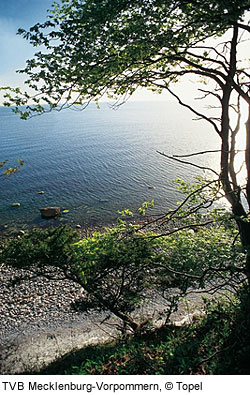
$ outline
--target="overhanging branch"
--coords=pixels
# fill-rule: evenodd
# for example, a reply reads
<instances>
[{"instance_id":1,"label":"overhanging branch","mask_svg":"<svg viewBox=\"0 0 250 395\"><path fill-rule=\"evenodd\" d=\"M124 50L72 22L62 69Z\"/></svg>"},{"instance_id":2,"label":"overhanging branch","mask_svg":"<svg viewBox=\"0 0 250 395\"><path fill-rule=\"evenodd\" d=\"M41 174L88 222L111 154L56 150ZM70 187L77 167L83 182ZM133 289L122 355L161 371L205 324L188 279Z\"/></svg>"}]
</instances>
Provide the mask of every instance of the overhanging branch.
<instances>
[{"instance_id":1,"label":"overhanging branch","mask_svg":"<svg viewBox=\"0 0 250 395\"><path fill-rule=\"evenodd\" d=\"M179 104L180 104L184 107L189 109L191 111L196 115L200 117L210 123L214 128L217 134L220 136L220 131L218 127L214 121L210 118L203 114L197 111L192 107L186 103L183 102L179 97L179 96L174 93L167 85L166 87L167 91L178 100Z\"/></svg>"},{"instance_id":2,"label":"overhanging branch","mask_svg":"<svg viewBox=\"0 0 250 395\"><path fill-rule=\"evenodd\" d=\"M185 164L190 165L197 168L202 170L206 170L210 171L216 175L219 179L219 174L213 169L208 167L202 166L200 166L191 162L181 160L174 156L170 156L166 154L163 152L158 151L156 152L163 156L169 159L174 160L181 163Z\"/></svg>"}]
</instances>

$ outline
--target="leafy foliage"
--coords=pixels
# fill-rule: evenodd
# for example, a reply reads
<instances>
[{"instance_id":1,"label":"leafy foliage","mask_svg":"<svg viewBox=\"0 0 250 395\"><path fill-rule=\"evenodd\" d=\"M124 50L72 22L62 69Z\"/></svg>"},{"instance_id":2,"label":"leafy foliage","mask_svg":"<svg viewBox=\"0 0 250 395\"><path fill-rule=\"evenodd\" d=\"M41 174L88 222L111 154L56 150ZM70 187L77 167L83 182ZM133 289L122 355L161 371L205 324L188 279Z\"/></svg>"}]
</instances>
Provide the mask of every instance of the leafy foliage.
<instances>
[{"instance_id":1,"label":"leafy foliage","mask_svg":"<svg viewBox=\"0 0 250 395\"><path fill-rule=\"evenodd\" d=\"M197 232L189 231L182 231L164 238L161 244L162 248L162 263L159 270L159 287L164 290L164 285L169 281L170 286L181 288L184 293L191 287L198 289L218 287L223 283L228 283L233 286L233 276L235 280L239 277L239 280L244 270L244 263L245 254L239 242L232 246L235 233L227 230L223 227L212 226L214 227L202 229Z\"/></svg>"},{"instance_id":2,"label":"leafy foliage","mask_svg":"<svg viewBox=\"0 0 250 395\"><path fill-rule=\"evenodd\" d=\"M97 307L112 313L136 330L138 325L126 314L133 311L141 300L146 289L151 286L150 282L153 277L153 269L152 265L157 259L158 255L154 247L159 243L158 239L151 243L142 235L134 233L136 228L132 227L128 230L123 222L116 227L111 229L107 228L104 233L96 232L92 237L76 242L79 235L68 227L51 228L44 230L35 229L31 232L10 241L1 248L0 262L13 266L20 269L30 270L37 275L43 275L52 279L57 277L70 279L81 285L87 294L83 301L81 308Z\"/></svg>"},{"instance_id":3,"label":"leafy foliage","mask_svg":"<svg viewBox=\"0 0 250 395\"><path fill-rule=\"evenodd\" d=\"M76 234L64 228L33 232L7 244L1 251L1 262L29 270L33 266L38 273L47 274L48 268L59 269L64 276L80 284L88 294L86 301L115 314L135 331L142 326L130 316L149 288L159 291L170 303L170 313L178 304L178 298L193 289L200 289L208 286L213 292L228 284L232 287L250 278L249 229L248 212L243 203L242 197L245 192L250 206L250 178L245 186L238 183L234 162L235 156L235 141L239 128L233 129L230 123L229 108L232 103L231 95L233 90L249 104L248 72L238 66L237 49L240 28L249 33L249 26L243 23L244 13L250 9L249 0L227 2L218 0L207 2L202 1L116 0L95 0L62 0L60 4L55 2L49 14L50 19L43 24L38 23L27 32L20 28L19 33L36 47L43 45L46 53L37 52L34 59L28 60L25 69L20 71L28 75L27 85L34 93L21 92L19 88L4 88L7 106L15 105L14 111L26 119L33 114L46 112L45 102L50 110L75 105L85 107L91 101L97 101L104 95L125 100L140 86L159 92L166 89L197 116L209 122L221 139L221 170L217 181L199 180L199 185L178 181L179 189L188 196L177 207L159 219L168 226L177 221L178 226L160 234L146 232L144 226L139 229L120 220L118 226L77 242ZM167 374L249 372L249 291L243 291L234 301L207 302L205 318L189 327L164 332L165 340L153 345L134 339L130 345L122 345L122 352L109 355L109 363L102 354L102 364L89 360L87 370L83 365L78 372L124 373L130 372ZM170 84L189 74L200 76L205 84L208 77L215 85L214 89L201 89L205 96L219 100L220 112L217 117L210 117L185 104L169 88ZM203 43L207 38L218 37L232 27L232 40L219 48ZM208 208L224 194L232 208L232 215L217 207L208 213ZM246 171L250 175L249 148L246 144ZM236 219L244 251L241 247L232 219ZM145 215L150 203L144 203L139 213ZM132 216L131 210L127 209L120 212L121 216ZM179 290L175 299L171 296L172 288ZM243 337L244 341L239 349L237 340ZM10 174L19 168L9 168ZM233 353L234 358L228 358L228 352ZM28 107L23 111L19 108L23 105ZM248 136L250 122L249 118L247 126ZM246 263L242 264L247 251ZM0 168L6 163L0 161Z\"/></svg>"},{"instance_id":4,"label":"leafy foliage","mask_svg":"<svg viewBox=\"0 0 250 395\"><path fill-rule=\"evenodd\" d=\"M240 104L242 99L250 105L249 89L248 84L249 74L240 64L238 46L241 41L241 31L248 35L250 28L244 21L244 17L250 8L250 0L228 2L217 0L207 3L201 1L189 2L185 1L139 0L134 1L102 0L97 3L93 0L62 0L61 3L54 2L49 13L49 20L42 24L38 23L26 31L20 28L19 33L34 46L44 46L45 52L37 52L33 59L27 60L26 69L19 71L29 76L26 83L33 93L22 92L19 88L3 88L7 106L15 105L14 111L21 114L22 119L26 119L33 114L47 112L46 103L50 110L64 108L75 104L81 108L86 107L90 101L97 101L104 95L125 100L140 86L159 92L165 89L177 99L179 103L193 112L198 118L208 122L220 138L220 175L212 168L207 169L217 176L226 198L230 204L239 229L242 245L249 251L250 239L250 231L248 219L250 203L250 151L250 144L246 143L246 161L242 163L248 175L246 184L242 183L235 168L236 138L240 124ZM197 75L204 81L210 80L210 87L199 89L206 98L211 98L218 102L216 114L210 116L185 103L170 89L170 85L186 75ZM193 212L198 221L198 211L210 205L218 196L215 182L213 188L212 183L203 185L199 195L199 202L194 206L197 196L196 191L189 196L189 214ZM219 46L210 44L206 39L217 38L230 29L231 39L227 42L218 42ZM236 111L238 119L235 128L232 124L231 113L232 107ZM250 254L246 259L246 269L250 284ZM179 209L179 216L186 216L186 225L191 216ZM204 197L205 189L210 189L210 198ZM246 126L246 135L249 136L250 118ZM188 155L189 156L204 154L207 151ZM243 195L249 204L246 208ZM235 105L235 93L239 98ZM25 111L19 108L26 104ZM144 214L144 206L139 213ZM183 162L180 158L171 158Z\"/></svg>"},{"instance_id":5,"label":"leafy foliage","mask_svg":"<svg viewBox=\"0 0 250 395\"><path fill-rule=\"evenodd\" d=\"M141 300L146 290L153 286L153 277L154 273L153 264L159 259L155 249L156 244L160 244L159 240L150 243L144 235L136 233L133 226L128 232L124 223L122 223L114 228L107 228L105 233L95 232L91 238L81 240L74 245L76 261L74 268L77 274L78 280L88 292L89 299L98 303L99 307L107 309L111 311L120 311L127 313L133 311Z\"/></svg>"},{"instance_id":6,"label":"leafy foliage","mask_svg":"<svg viewBox=\"0 0 250 395\"><path fill-rule=\"evenodd\" d=\"M249 290L244 290L236 296L232 295L246 279L244 263L245 253L237 239L237 232L225 212L219 222L221 212L216 209L210 213L214 221L207 226L202 226L194 230L181 227L170 231L165 235L142 230L138 225L129 224L120 219L116 227L106 228L104 232L96 232L90 237L79 240L78 233L67 227L52 228L44 230L35 230L3 244L0 256L0 262L51 278L70 279L81 286L85 292L84 298L76 303L78 309L97 308L108 313L112 313L122 321L124 330L131 330L137 335L128 341L118 343L113 347L91 348L71 357L73 367L57 367L57 372L79 374L193 374L236 373L248 372L248 367L249 343ZM227 299L216 301L207 300L205 304L205 316L189 326L180 328L172 327L169 323L170 314L177 309L180 298L195 290L210 292L220 291L228 286L230 292ZM148 321L134 314L137 307L153 294L165 298L168 306L163 314L166 319L166 326L157 331L149 330ZM185 216L185 204L179 204L179 210L173 213L186 224L189 215L196 216L200 226L203 221L201 214L192 211L192 207L207 200L207 196L217 190L209 187L200 180L202 187L178 181L181 189L191 197L192 206L184 199L187 204ZM237 340L247 332L241 348L236 349ZM122 210L121 215L131 215L130 210ZM151 206L153 202L142 205L145 210ZM235 357L230 359L227 354L233 351Z\"/></svg>"}]
</instances>

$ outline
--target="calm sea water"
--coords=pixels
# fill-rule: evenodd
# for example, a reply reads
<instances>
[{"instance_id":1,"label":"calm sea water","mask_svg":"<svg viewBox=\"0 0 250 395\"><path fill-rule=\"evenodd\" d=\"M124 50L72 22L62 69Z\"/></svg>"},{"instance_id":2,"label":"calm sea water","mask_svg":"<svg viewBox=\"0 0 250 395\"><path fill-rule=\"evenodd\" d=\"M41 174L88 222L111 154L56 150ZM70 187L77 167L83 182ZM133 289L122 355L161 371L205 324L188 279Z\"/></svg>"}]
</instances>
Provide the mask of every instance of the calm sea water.
<instances>
[{"instance_id":1,"label":"calm sea water","mask_svg":"<svg viewBox=\"0 0 250 395\"><path fill-rule=\"evenodd\" d=\"M117 216L117 210L128 208L135 210L143 201L155 199L155 212L162 212L174 206L179 198L172 180L180 177L188 180L201 172L193 168L167 159L158 154L157 149L168 154L183 154L197 151L217 148L218 144L215 134L206 123L192 121L192 115L186 110L171 102L128 102L115 111L103 103L99 111L94 104L82 112L70 110L45 114L23 122L7 108L0 107L0 160L8 159L10 164L14 165L19 157L25 161L25 165L21 171L10 177L0 176L0 226L15 224L41 224L49 221L41 220L40 207L55 205L70 211L62 216L62 221L88 226L112 222ZM195 159L197 164L211 165L215 159L212 155ZM20 207L12 207L12 202L20 202ZM38 194L42 189L46 193Z\"/></svg>"}]
</instances>

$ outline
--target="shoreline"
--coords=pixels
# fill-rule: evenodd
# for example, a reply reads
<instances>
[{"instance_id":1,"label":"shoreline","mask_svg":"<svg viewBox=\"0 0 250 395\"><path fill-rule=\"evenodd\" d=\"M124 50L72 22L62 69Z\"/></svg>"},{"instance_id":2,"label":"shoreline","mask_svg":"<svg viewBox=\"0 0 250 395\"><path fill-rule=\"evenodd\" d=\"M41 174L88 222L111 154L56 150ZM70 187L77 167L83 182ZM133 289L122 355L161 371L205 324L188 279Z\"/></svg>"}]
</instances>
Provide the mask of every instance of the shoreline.
<instances>
[{"instance_id":1,"label":"shoreline","mask_svg":"<svg viewBox=\"0 0 250 395\"><path fill-rule=\"evenodd\" d=\"M66 221L62 222L57 219L49 219L42 222L38 224L22 223L18 223L13 226L10 225L6 228L4 228L4 225L0 225L0 243L7 239L7 240L20 235L25 234L22 232L28 232L34 229L46 229L51 227L68 226L79 233L80 238L91 237L94 232L99 231L104 231L105 227L111 227L116 226L115 222L104 223L100 223L97 225L81 225L78 227L79 223L75 222Z\"/></svg>"},{"instance_id":2,"label":"shoreline","mask_svg":"<svg viewBox=\"0 0 250 395\"><path fill-rule=\"evenodd\" d=\"M87 238L92 236L94 232L104 232L106 227L112 228L118 225L117 219L120 217L117 214L116 220L103 222L105 221L94 224L94 223L90 225L86 224L81 224L76 222L70 221L61 221L57 218L53 219L45 219L41 222L36 224L30 223L18 223L13 226L9 225L6 229L4 225L0 225L0 242L24 234L23 232L28 232L34 229L46 229L52 227L68 226L74 230L79 233L80 238ZM156 230L166 230L164 222L157 224L150 225L150 221L153 219L151 215L145 217L137 216L125 218L121 218L127 223L131 223L135 225L139 225L143 226L147 224L146 231ZM168 225L167 229L169 229Z\"/></svg>"}]
</instances>

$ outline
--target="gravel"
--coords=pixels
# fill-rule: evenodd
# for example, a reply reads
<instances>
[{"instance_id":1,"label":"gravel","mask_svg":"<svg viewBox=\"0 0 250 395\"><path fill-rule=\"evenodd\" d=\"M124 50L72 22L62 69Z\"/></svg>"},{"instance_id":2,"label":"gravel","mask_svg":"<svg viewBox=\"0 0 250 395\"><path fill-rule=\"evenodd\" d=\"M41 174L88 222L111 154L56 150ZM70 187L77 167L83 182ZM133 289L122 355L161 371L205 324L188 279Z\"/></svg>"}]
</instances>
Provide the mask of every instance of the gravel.
<instances>
[{"instance_id":1,"label":"gravel","mask_svg":"<svg viewBox=\"0 0 250 395\"><path fill-rule=\"evenodd\" d=\"M37 371L70 351L81 348L86 345L102 343L108 341L117 334L116 326L117 320L111 319L109 327L106 323L100 324L107 316L94 310L90 314L77 312L72 308L71 304L80 298L84 297L81 287L68 280L49 280L43 277L34 278L33 274L21 270L17 270L2 264L0 268L0 374L21 374L27 371ZM21 282L16 281L20 276L25 277Z\"/></svg>"},{"instance_id":2,"label":"gravel","mask_svg":"<svg viewBox=\"0 0 250 395\"><path fill-rule=\"evenodd\" d=\"M6 343L11 337L15 337L19 334L25 334L46 328L55 328L85 319L84 314L75 312L71 307L71 303L83 296L81 287L68 280L56 280L52 281L41 277L34 278L32 274L21 270L17 270L2 264L0 267L0 345ZM21 275L24 279L20 281L16 281Z\"/></svg>"}]
</instances>

